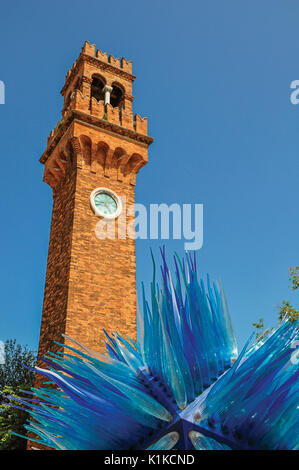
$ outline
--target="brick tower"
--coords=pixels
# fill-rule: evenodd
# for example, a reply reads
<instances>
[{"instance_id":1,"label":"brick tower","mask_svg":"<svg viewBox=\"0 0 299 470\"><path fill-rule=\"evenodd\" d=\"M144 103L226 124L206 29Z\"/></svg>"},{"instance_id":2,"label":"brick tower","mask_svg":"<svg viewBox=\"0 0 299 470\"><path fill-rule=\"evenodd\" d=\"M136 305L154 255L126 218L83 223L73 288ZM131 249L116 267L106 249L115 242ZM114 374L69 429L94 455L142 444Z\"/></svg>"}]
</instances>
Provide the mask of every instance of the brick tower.
<instances>
[{"instance_id":1,"label":"brick tower","mask_svg":"<svg viewBox=\"0 0 299 470\"><path fill-rule=\"evenodd\" d=\"M39 348L39 355L43 356L48 350L55 351L54 340L63 342L62 333L69 335L94 350L102 350L104 343L102 328L110 332L115 330L135 338L136 332L136 308L135 239L125 237L127 225L132 226L132 217L126 215L124 199L127 207L134 204L134 191L136 174L148 162L148 148L153 139L147 136L147 119L132 114L132 84L135 78L132 74L132 63L123 58L119 60L96 49L86 41L78 58L66 75L66 80L61 92L64 98L62 119L50 134L46 149L40 160L45 165L44 179L53 189L53 208ZM100 218L116 222L116 238L98 238L95 229Z\"/></svg>"}]
</instances>

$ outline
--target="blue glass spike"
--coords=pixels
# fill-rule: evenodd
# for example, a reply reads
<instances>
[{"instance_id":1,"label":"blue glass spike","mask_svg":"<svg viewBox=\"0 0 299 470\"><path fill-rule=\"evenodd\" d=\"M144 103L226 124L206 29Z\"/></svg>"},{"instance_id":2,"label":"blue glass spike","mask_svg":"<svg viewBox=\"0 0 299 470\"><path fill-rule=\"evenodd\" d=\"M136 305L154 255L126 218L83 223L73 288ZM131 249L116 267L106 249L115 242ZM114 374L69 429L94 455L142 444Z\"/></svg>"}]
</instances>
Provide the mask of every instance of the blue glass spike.
<instances>
[{"instance_id":1,"label":"blue glass spike","mask_svg":"<svg viewBox=\"0 0 299 470\"><path fill-rule=\"evenodd\" d=\"M178 432L170 432L164 436L156 442L147 448L146 450L171 450L177 443L180 437Z\"/></svg>"},{"instance_id":2,"label":"blue glass spike","mask_svg":"<svg viewBox=\"0 0 299 470\"><path fill-rule=\"evenodd\" d=\"M195 450L231 450L229 447L222 443L220 443L214 439L213 438L209 438L200 433L196 431L190 431L189 433L189 437Z\"/></svg>"},{"instance_id":3,"label":"blue glass spike","mask_svg":"<svg viewBox=\"0 0 299 470\"><path fill-rule=\"evenodd\" d=\"M142 392L127 385L104 374L98 370L93 366L91 364L87 364L88 367L92 369L95 373L113 385L124 393L125 393L127 397L135 403L136 408L139 407L145 411L146 413L151 414L162 420L168 421L172 421L172 417L170 413L159 403L151 397Z\"/></svg>"}]
</instances>

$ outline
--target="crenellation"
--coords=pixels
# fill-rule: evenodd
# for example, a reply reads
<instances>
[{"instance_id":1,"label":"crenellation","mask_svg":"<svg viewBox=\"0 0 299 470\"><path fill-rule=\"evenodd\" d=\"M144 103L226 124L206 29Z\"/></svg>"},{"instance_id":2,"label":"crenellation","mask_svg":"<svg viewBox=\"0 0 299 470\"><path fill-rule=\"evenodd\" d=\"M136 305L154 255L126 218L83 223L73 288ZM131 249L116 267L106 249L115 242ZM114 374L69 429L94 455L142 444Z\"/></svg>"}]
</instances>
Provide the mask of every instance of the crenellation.
<instances>
[{"instance_id":1,"label":"crenellation","mask_svg":"<svg viewBox=\"0 0 299 470\"><path fill-rule=\"evenodd\" d=\"M120 109L116 107L117 108L112 108L114 107L110 104L107 104L106 106L107 120L112 123L119 125L120 125Z\"/></svg>"},{"instance_id":2,"label":"crenellation","mask_svg":"<svg viewBox=\"0 0 299 470\"><path fill-rule=\"evenodd\" d=\"M114 58L114 56L113 55L109 55L108 62L112 65L116 67L120 67L120 59L118 58Z\"/></svg>"},{"instance_id":3,"label":"crenellation","mask_svg":"<svg viewBox=\"0 0 299 470\"><path fill-rule=\"evenodd\" d=\"M89 41L86 40L83 47L82 48L82 52L93 57L95 57L96 45L94 44L90 44Z\"/></svg>"},{"instance_id":4,"label":"crenellation","mask_svg":"<svg viewBox=\"0 0 299 470\"><path fill-rule=\"evenodd\" d=\"M133 113L131 110L123 109L122 108L121 115L121 126L130 129L134 129L133 118Z\"/></svg>"},{"instance_id":5,"label":"crenellation","mask_svg":"<svg viewBox=\"0 0 299 470\"><path fill-rule=\"evenodd\" d=\"M111 76L114 74L119 77L119 79L124 81L124 86L129 94L131 94L131 85L135 78L132 74L132 62L124 58L120 59L103 52L99 49L96 50L95 44L90 44L87 40L81 49L81 53L77 59L73 64L72 68L67 71L65 83L60 93L65 96L72 85L74 78L79 76L79 70L81 75L85 75L84 71L88 71L93 67L99 75L103 73Z\"/></svg>"},{"instance_id":6,"label":"crenellation","mask_svg":"<svg viewBox=\"0 0 299 470\"><path fill-rule=\"evenodd\" d=\"M98 49L96 52L96 58L100 59L101 61L109 63L108 62L108 54L107 52L103 53L102 51Z\"/></svg>"},{"instance_id":7,"label":"crenellation","mask_svg":"<svg viewBox=\"0 0 299 470\"><path fill-rule=\"evenodd\" d=\"M71 109L79 109L87 113L89 112L89 97L84 95L79 89L76 89L74 92L74 96L70 103Z\"/></svg>"},{"instance_id":8,"label":"crenellation","mask_svg":"<svg viewBox=\"0 0 299 470\"><path fill-rule=\"evenodd\" d=\"M132 61L130 60L128 61L124 58L122 58L121 61L121 68L125 71L131 74L132 74Z\"/></svg>"},{"instance_id":9,"label":"crenellation","mask_svg":"<svg viewBox=\"0 0 299 470\"><path fill-rule=\"evenodd\" d=\"M143 119L139 114L135 114L134 119L136 133L137 132L141 134L147 135L148 129L147 131L147 126L148 118L144 117Z\"/></svg>"},{"instance_id":10,"label":"crenellation","mask_svg":"<svg viewBox=\"0 0 299 470\"><path fill-rule=\"evenodd\" d=\"M90 44L89 41L85 41L84 45L82 48L82 53L83 53L92 57L95 57L103 62L109 63L110 64L114 67L116 67L122 69L126 72L130 74L132 74L132 62L130 59L129 61L125 58L115 58L111 53L109 56L107 52L103 52L99 49L95 50L96 46L94 44Z\"/></svg>"},{"instance_id":11,"label":"crenellation","mask_svg":"<svg viewBox=\"0 0 299 470\"><path fill-rule=\"evenodd\" d=\"M104 117L105 109L104 101L102 100L98 101L94 98L92 96L90 104L90 113L95 116L101 119L105 118Z\"/></svg>"}]
</instances>

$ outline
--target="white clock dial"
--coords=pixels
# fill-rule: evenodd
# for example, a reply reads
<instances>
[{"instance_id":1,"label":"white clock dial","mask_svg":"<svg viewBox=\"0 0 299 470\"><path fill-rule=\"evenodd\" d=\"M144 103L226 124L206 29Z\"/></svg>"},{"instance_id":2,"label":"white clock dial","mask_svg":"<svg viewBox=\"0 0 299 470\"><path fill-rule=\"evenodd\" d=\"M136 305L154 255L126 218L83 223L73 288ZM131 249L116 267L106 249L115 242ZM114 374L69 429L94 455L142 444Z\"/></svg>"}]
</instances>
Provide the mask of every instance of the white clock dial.
<instances>
[{"instance_id":1,"label":"white clock dial","mask_svg":"<svg viewBox=\"0 0 299 470\"><path fill-rule=\"evenodd\" d=\"M90 199L92 207L96 215L106 218L111 219L115 218L119 216L122 208L120 198L112 191L108 189L104 188L98 188L92 192Z\"/></svg>"}]
</instances>

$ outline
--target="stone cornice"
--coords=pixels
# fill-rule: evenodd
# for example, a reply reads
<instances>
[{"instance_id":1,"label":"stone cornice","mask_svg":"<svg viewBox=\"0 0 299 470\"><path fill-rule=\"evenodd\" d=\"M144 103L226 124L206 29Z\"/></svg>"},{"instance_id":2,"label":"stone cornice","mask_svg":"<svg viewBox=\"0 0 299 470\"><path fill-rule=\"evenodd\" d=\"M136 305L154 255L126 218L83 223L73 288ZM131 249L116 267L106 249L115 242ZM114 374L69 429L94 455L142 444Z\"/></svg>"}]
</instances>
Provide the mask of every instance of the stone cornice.
<instances>
[{"instance_id":1,"label":"stone cornice","mask_svg":"<svg viewBox=\"0 0 299 470\"><path fill-rule=\"evenodd\" d=\"M109 63L103 61L98 58L91 56L82 52L76 62L72 69L70 74L67 78L61 92L63 96L69 84L76 74L80 65L83 61L90 63L95 66L100 70L111 72L115 75L119 76L125 79L130 81L134 81L136 77L120 68Z\"/></svg>"},{"instance_id":2,"label":"stone cornice","mask_svg":"<svg viewBox=\"0 0 299 470\"><path fill-rule=\"evenodd\" d=\"M153 138L142 134L138 133L132 129L128 129L103 119L100 119L96 117L78 110L72 110L64 119L60 126L52 138L49 142L47 148L40 158L40 163L46 163L49 157L74 120L86 123L98 128L120 135L127 138L144 144L148 146L153 142Z\"/></svg>"}]
</instances>

